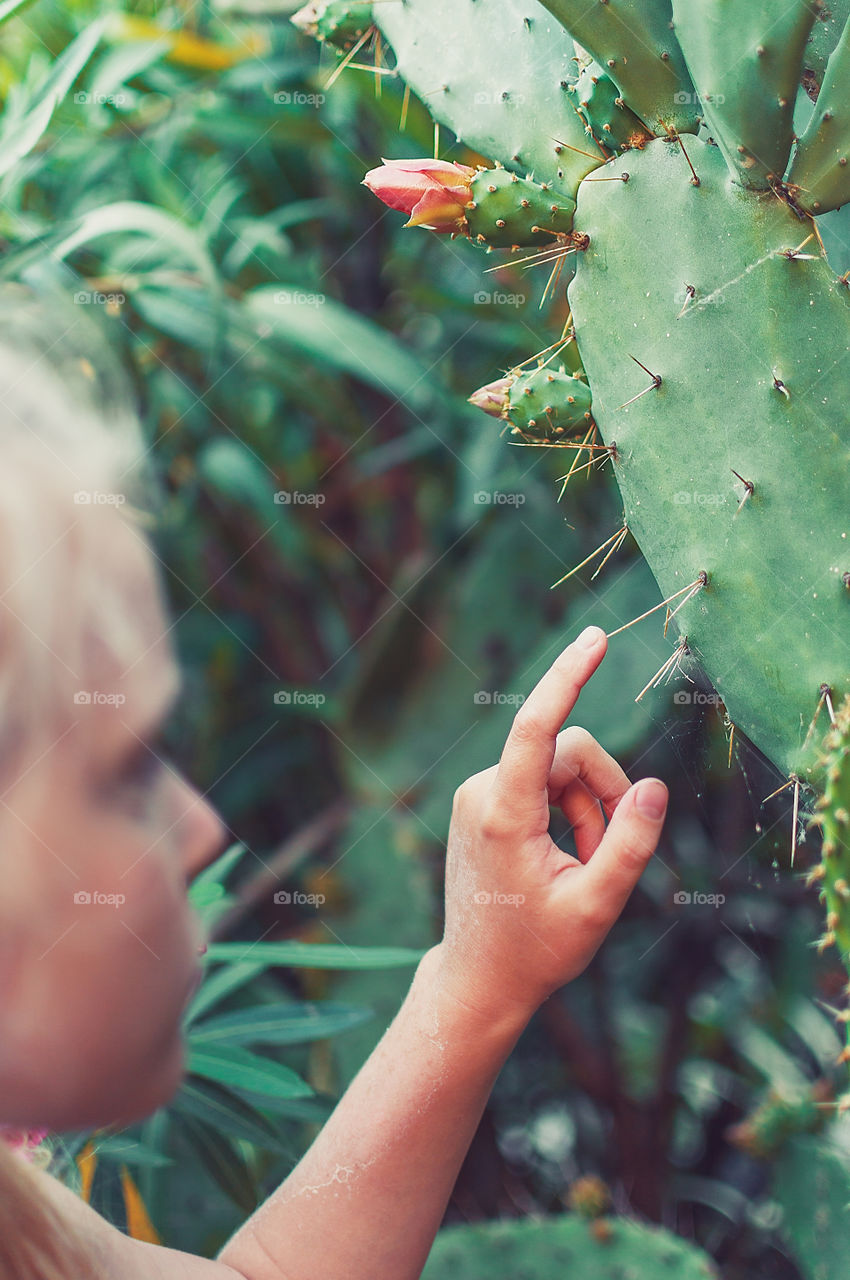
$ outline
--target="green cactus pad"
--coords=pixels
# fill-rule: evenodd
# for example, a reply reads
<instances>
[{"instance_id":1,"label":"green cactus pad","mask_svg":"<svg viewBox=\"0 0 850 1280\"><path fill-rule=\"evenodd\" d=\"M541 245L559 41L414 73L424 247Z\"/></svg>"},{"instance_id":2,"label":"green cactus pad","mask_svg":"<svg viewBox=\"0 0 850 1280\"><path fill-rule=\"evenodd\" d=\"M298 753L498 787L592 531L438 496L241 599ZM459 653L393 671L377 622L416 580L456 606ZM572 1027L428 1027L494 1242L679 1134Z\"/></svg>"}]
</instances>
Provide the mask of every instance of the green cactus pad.
<instances>
[{"instance_id":1,"label":"green cactus pad","mask_svg":"<svg viewBox=\"0 0 850 1280\"><path fill-rule=\"evenodd\" d=\"M805 68L814 78L813 90L820 85L829 58L837 45L850 14L850 0L828 0L817 13L804 57Z\"/></svg>"},{"instance_id":2,"label":"green cactus pad","mask_svg":"<svg viewBox=\"0 0 850 1280\"><path fill-rule=\"evenodd\" d=\"M479 171L471 186L473 202L467 209L467 219L471 237L492 247L531 246L548 243L556 236L567 234L572 230L575 202L570 197L503 169Z\"/></svg>"},{"instance_id":3,"label":"green cactus pad","mask_svg":"<svg viewBox=\"0 0 850 1280\"><path fill-rule=\"evenodd\" d=\"M581 184L575 228L591 237L569 292L580 352L593 392L593 415L605 440L618 442L615 469L628 521L666 598L707 573L709 582L676 615L675 622L723 697L731 719L784 772L806 777L815 767L817 736L809 730L824 683L837 703L850 689L850 594L843 578L850 569L850 521L845 482L850 454L850 295L822 258L795 258L792 253L811 232L810 225L774 196L751 194L732 182L720 150L692 137L686 146L701 182L695 187L678 143L660 139L607 165L612 175L629 169L630 181ZM814 239L802 253L819 253Z\"/></svg>"},{"instance_id":4,"label":"green cactus pad","mask_svg":"<svg viewBox=\"0 0 850 1280\"><path fill-rule=\"evenodd\" d=\"M460 140L487 158L574 195L578 182L604 159L589 142L567 87L576 72L571 38L542 8L515 0L409 0L375 5L375 20L394 50L400 75L424 101L436 119L451 128Z\"/></svg>"},{"instance_id":5,"label":"green cactus pad","mask_svg":"<svg viewBox=\"0 0 850 1280\"><path fill-rule=\"evenodd\" d=\"M545 440L565 436L581 427L586 430L591 421L591 392L585 380L577 373L569 373L561 366L546 365L518 375L509 390L506 416L519 434L536 439Z\"/></svg>"},{"instance_id":6,"label":"green cactus pad","mask_svg":"<svg viewBox=\"0 0 850 1280\"><path fill-rule=\"evenodd\" d=\"M316 24L318 38L344 52L349 52L373 23L371 0L327 0L317 13Z\"/></svg>"},{"instance_id":7,"label":"green cactus pad","mask_svg":"<svg viewBox=\"0 0 850 1280\"><path fill-rule=\"evenodd\" d=\"M570 90L574 97L576 108L586 123L590 136L596 144L606 148L606 155L611 155L628 146L636 139L642 144L649 136L637 116L625 106L617 87L599 64L591 60L582 65L577 80Z\"/></svg>"},{"instance_id":8,"label":"green cactus pad","mask_svg":"<svg viewBox=\"0 0 850 1280\"><path fill-rule=\"evenodd\" d=\"M824 213L837 208L850 200L850 47L850 19L828 63L819 95L813 111L811 122L800 140L788 178L789 185L795 188L795 198L800 207L812 213Z\"/></svg>"},{"instance_id":9,"label":"green cactus pad","mask_svg":"<svg viewBox=\"0 0 850 1280\"><path fill-rule=\"evenodd\" d=\"M802 74L806 46L817 11L811 0L791 0L778 11L768 0L682 0L672 0L676 32L692 74L708 126L738 181L747 188L766 189L782 179L790 156L794 107Z\"/></svg>"},{"instance_id":10,"label":"green cactus pad","mask_svg":"<svg viewBox=\"0 0 850 1280\"><path fill-rule=\"evenodd\" d=\"M539 1220L496 1222L448 1228L438 1234L421 1280L661 1280L707 1280L717 1274L707 1254L666 1231L647 1227L625 1219L599 1219L592 1224L573 1214Z\"/></svg>"},{"instance_id":11,"label":"green cactus pad","mask_svg":"<svg viewBox=\"0 0 850 1280\"><path fill-rule=\"evenodd\" d=\"M545 6L608 73L631 109L653 132L663 134L666 126L682 132L696 132L699 112L692 81L672 28L671 0L541 0Z\"/></svg>"},{"instance_id":12,"label":"green cactus pad","mask_svg":"<svg viewBox=\"0 0 850 1280\"><path fill-rule=\"evenodd\" d=\"M827 913L825 942L836 946L845 967L850 975L850 697L837 710L835 722L824 741L824 753L820 763L823 772L822 793L817 805L815 821L821 828L823 838L821 863L810 878L820 883Z\"/></svg>"}]
</instances>

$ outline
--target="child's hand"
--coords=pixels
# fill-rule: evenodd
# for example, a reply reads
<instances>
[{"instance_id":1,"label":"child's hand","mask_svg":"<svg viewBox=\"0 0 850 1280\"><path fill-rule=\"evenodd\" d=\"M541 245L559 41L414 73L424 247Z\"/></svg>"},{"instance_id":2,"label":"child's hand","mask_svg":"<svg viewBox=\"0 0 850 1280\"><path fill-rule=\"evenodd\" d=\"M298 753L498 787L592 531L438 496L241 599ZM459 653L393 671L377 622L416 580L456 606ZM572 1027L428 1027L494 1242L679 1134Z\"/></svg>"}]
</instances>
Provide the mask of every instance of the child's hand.
<instances>
[{"instance_id":1,"label":"child's hand","mask_svg":"<svg viewBox=\"0 0 850 1280\"><path fill-rule=\"evenodd\" d=\"M591 626L560 655L517 712L499 764L469 778L455 793L447 851L445 936L438 948L440 986L463 1004L487 1018L525 1021L548 995L584 970L614 923L657 845L666 811L667 789L658 779L645 779L631 787L623 770L583 728L571 727L559 732L581 689L605 656L607 641L603 630ZM550 805L560 808L572 826L578 858L561 851L549 836Z\"/></svg>"}]
</instances>

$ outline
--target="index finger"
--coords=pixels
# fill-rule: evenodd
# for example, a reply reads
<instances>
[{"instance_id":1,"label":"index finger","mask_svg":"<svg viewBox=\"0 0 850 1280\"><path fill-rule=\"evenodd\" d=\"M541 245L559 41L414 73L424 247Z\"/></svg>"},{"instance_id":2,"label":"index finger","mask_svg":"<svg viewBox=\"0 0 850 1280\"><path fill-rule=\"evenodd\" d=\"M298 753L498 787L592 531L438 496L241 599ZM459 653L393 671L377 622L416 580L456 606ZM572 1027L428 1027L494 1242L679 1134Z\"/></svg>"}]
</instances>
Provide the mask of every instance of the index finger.
<instances>
[{"instance_id":1,"label":"index finger","mask_svg":"<svg viewBox=\"0 0 850 1280\"><path fill-rule=\"evenodd\" d=\"M545 791L554 760L557 736L578 698L581 689L598 667L607 649L607 636L601 628L592 626L585 629L558 657L525 700L516 715L501 756L494 784L502 802L509 807L520 807L525 810L539 802L541 793Z\"/></svg>"}]
</instances>

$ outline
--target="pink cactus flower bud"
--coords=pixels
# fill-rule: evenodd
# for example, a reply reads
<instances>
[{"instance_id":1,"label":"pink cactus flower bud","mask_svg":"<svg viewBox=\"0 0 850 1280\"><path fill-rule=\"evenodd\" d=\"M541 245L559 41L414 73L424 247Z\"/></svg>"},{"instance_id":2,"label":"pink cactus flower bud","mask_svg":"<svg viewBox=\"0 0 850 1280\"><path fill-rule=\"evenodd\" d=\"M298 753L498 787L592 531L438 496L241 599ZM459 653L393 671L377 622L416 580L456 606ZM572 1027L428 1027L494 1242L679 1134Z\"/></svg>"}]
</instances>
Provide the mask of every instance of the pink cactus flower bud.
<instances>
[{"instance_id":1,"label":"pink cactus flower bud","mask_svg":"<svg viewBox=\"0 0 850 1280\"><path fill-rule=\"evenodd\" d=\"M408 214L407 226L422 226L439 233L452 233L460 230L465 219L465 209L471 202L471 182L477 171L472 167L449 161L421 159L417 160L385 160L381 166L368 172L362 182L389 207Z\"/></svg>"},{"instance_id":2,"label":"pink cactus flower bud","mask_svg":"<svg viewBox=\"0 0 850 1280\"><path fill-rule=\"evenodd\" d=\"M317 0L311 0L306 4L291 17L290 21L303 33L314 37L318 36L318 28L319 6Z\"/></svg>"},{"instance_id":3,"label":"pink cactus flower bud","mask_svg":"<svg viewBox=\"0 0 850 1280\"><path fill-rule=\"evenodd\" d=\"M491 416L498 417L503 416L507 406L509 390L514 380L512 376L505 376L490 383L478 389L468 398L469 402Z\"/></svg>"}]
</instances>

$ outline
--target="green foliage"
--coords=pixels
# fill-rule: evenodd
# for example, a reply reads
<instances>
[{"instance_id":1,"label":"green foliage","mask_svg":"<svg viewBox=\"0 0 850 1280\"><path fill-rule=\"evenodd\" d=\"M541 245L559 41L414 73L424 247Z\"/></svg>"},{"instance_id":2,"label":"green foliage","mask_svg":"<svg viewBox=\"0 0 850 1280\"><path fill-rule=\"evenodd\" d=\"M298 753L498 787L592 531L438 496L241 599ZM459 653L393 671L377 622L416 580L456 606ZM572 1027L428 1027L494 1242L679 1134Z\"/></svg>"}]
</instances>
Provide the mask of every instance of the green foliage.
<instances>
[{"instance_id":1,"label":"green foliage","mask_svg":"<svg viewBox=\"0 0 850 1280\"><path fill-rule=\"evenodd\" d=\"M666 1232L623 1219L600 1218L589 1224L575 1214L558 1218L493 1223L451 1228L439 1233L423 1275L423 1280L552 1280L562 1276L577 1280L652 1280L662 1275L678 1280L704 1280L717 1274L706 1254Z\"/></svg>"}]
</instances>

